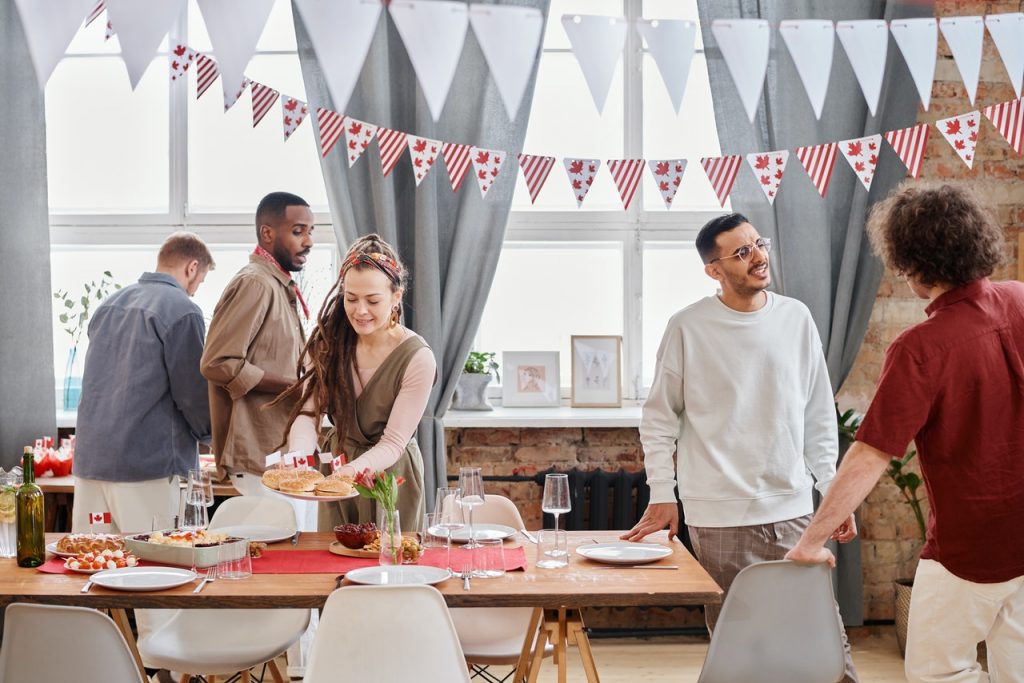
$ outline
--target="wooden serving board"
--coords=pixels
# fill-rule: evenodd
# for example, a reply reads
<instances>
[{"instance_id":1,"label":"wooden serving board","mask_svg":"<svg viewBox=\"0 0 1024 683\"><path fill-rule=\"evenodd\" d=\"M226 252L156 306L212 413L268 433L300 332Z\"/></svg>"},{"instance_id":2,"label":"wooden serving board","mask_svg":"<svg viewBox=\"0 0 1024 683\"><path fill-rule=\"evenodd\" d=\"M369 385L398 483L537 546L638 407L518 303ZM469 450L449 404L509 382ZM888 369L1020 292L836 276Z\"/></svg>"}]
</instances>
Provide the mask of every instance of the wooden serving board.
<instances>
[{"instance_id":1,"label":"wooden serving board","mask_svg":"<svg viewBox=\"0 0 1024 683\"><path fill-rule=\"evenodd\" d=\"M338 555L357 558L373 558L378 557L380 551L376 551L361 549L351 549L343 545L337 541L333 541L328 548L329 552Z\"/></svg>"}]
</instances>

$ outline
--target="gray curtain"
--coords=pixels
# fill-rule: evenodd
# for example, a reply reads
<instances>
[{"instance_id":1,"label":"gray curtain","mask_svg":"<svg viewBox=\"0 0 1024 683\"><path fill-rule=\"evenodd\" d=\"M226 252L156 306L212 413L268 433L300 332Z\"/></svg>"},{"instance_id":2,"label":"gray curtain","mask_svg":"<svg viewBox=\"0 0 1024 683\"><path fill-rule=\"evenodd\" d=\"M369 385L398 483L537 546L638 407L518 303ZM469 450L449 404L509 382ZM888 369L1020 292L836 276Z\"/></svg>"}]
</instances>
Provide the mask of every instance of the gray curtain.
<instances>
[{"instance_id":1,"label":"gray curtain","mask_svg":"<svg viewBox=\"0 0 1024 683\"><path fill-rule=\"evenodd\" d=\"M56 434L49 238L44 103L29 53L19 14L13 0L0 0L0 90L5 96L0 99L0 206L0 288L5 294L0 324L0 419L0 463L6 470L19 461L23 446L42 436Z\"/></svg>"},{"instance_id":2,"label":"gray curtain","mask_svg":"<svg viewBox=\"0 0 1024 683\"><path fill-rule=\"evenodd\" d=\"M438 378L416 436L425 461L425 488L429 505L436 487L444 483L447 472L444 430L442 420L481 318L501 250L518 168L515 156L523 147L536 74L536 67L514 122L510 122L471 28L440 121L434 122L417 84L414 70L393 22L385 10L355 91L343 114L423 137L511 152L487 198L482 200L471 167L458 193L452 192L442 157L417 189L406 151L387 178L382 176L377 146L373 144L350 170L342 139L322 163L335 232L342 249L360 235L377 232L396 247L411 276L405 299L405 324L424 337L433 350L438 363ZM299 13L294 12L299 53L307 95L313 105L332 106L320 66ZM492 1L484 3L535 7L547 15L549 0Z\"/></svg>"},{"instance_id":3,"label":"gray curtain","mask_svg":"<svg viewBox=\"0 0 1024 683\"><path fill-rule=\"evenodd\" d=\"M823 342L833 389L837 392L850 371L865 334L883 269L872 253L863 228L870 206L890 193L906 177L906 169L885 141L870 192L866 191L843 158L837 159L825 201L820 197L792 150L798 147L864 136L915 124L919 100L909 72L894 41L890 38L885 77L876 116L871 115L843 48L836 38L830 84L821 119L816 120L792 59L775 27L786 19L894 19L933 15L933 1L907 3L864 0L824 3L810 0L698 0L716 119L723 155L785 149L791 152L783 183L773 207L769 205L750 170L742 167L731 195L733 209L746 215L762 234L774 238L772 273L775 291L801 300L810 308ZM761 18L773 25L770 59L764 91L754 123L750 123L710 28L712 19ZM837 596L847 625L863 623L862 584L859 541L838 547Z\"/></svg>"}]
</instances>

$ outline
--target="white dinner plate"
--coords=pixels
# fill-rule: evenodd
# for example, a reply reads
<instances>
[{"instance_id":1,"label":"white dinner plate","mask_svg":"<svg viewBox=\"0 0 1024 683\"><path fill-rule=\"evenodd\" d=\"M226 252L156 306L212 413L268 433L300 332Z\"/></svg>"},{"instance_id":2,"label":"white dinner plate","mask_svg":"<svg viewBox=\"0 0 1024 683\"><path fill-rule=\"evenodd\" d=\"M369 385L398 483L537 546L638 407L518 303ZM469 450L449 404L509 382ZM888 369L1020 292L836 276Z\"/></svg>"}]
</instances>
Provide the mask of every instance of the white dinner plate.
<instances>
[{"instance_id":1,"label":"white dinner plate","mask_svg":"<svg viewBox=\"0 0 1024 683\"><path fill-rule=\"evenodd\" d=\"M449 578L451 574L445 569L423 565L380 565L361 568L349 571L344 576L353 583L369 585L431 585L439 583Z\"/></svg>"},{"instance_id":2,"label":"white dinner plate","mask_svg":"<svg viewBox=\"0 0 1024 683\"><path fill-rule=\"evenodd\" d=\"M101 571L91 576L92 583L110 589L128 591L155 591L173 588L189 583L197 578L197 574L189 569L170 567L130 567Z\"/></svg>"},{"instance_id":3,"label":"white dinner plate","mask_svg":"<svg viewBox=\"0 0 1024 683\"><path fill-rule=\"evenodd\" d=\"M515 529L504 525L480 523L474 525L473 533L475 540L503 540L512 536L516 533ZM470 535L470 530L468 525L452 532L452 543L465 543L469 541Z\"/></svg>"},{"instance_id":4,"label":"white dinner plate","mask_svg":"<svg viewBox=\"0 0 1024 683\"><path fill-rule=\"evenodd\" d=\"M57 550L57 542L53 542L46 545L45 548L46 552L50 553L63 558L72 557L76 555L76 553L70 553L62 552Z\"/></svg>"},{"instance_id":5,"label":"white dinner plate","mask_svg":"<svg viewBox=\"0 0 1024 683\"><path fill-rule=\"evenodd\" d=\"M210 528L210 532L225 533L232 537L243 538L253 542L273 543L289 539L296 533L296 528L261 525L231 525L222 527Z\"/></svg>"},{"instance_id":6,"label":"white dinner plate","mask_svg":"<svg viewBox=\"0 0 1024 683\"><path fill-rule=\"evenodd\" d=\"M641 564L654 562L674 554L672 549L662 545L650 543L638 543L623 541L583 545L576 548L576 553L590 560L610 564Z\"/></svg>"},{"instance_id":7,"label":"white dinner plate","mask_svg":"<svg viewBox=\"0 0 1024 683\"><path fill-rule=\"evenodd\" d=\"M340 501L358 497L359 493L354 490L350 495L317 495L313 492L293 493L271 488L261 483L266 490L274 492L286 497L300 500L323 503Z\"/></svg>"}]
</instances>

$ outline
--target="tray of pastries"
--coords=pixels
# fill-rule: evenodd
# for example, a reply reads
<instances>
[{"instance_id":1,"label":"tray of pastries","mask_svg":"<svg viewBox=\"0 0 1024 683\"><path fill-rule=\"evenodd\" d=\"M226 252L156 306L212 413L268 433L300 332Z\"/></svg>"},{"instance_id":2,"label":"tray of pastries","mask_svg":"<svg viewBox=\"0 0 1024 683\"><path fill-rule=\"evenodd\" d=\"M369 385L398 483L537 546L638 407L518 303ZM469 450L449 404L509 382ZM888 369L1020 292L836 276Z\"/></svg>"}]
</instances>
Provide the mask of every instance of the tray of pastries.
<instances>
[{"instance_id":1,"label":"tray of pastries","mask_svg":"<svg viewBox=\"0 0 1024 683\"><path fill-rule=\"evenodd\" d=\"M86 533L74 533L67 535L55 542L47 545L46 550L61 557L72 557L89 553L101 553L106 550L113 551L124 550L125 544L121 536L114 534Z\"/></svg>"}]
</instances>

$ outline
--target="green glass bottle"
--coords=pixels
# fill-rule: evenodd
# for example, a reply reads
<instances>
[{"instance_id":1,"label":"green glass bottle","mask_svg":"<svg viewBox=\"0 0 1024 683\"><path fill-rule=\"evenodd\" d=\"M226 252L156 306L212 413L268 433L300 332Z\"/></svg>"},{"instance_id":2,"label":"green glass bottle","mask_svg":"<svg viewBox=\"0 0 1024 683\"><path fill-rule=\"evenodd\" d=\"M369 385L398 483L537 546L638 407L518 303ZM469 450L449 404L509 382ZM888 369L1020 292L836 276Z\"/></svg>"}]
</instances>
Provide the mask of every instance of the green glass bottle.
<instances>
[{"instance_id":1,"label":"green glass bottle","mask_svg":"<svg viewBox=\"0 0 1024 683\"><path fill-rule=\"evenodd\" d=\"M45 562L44 513L44 495L39 486L34 483L34 461L32 447L25 447L22 466L23 472L23 484L18 490L16 496L17 520L17 562L19 567L37 567Z\"/></svg>"}]
</instances>

